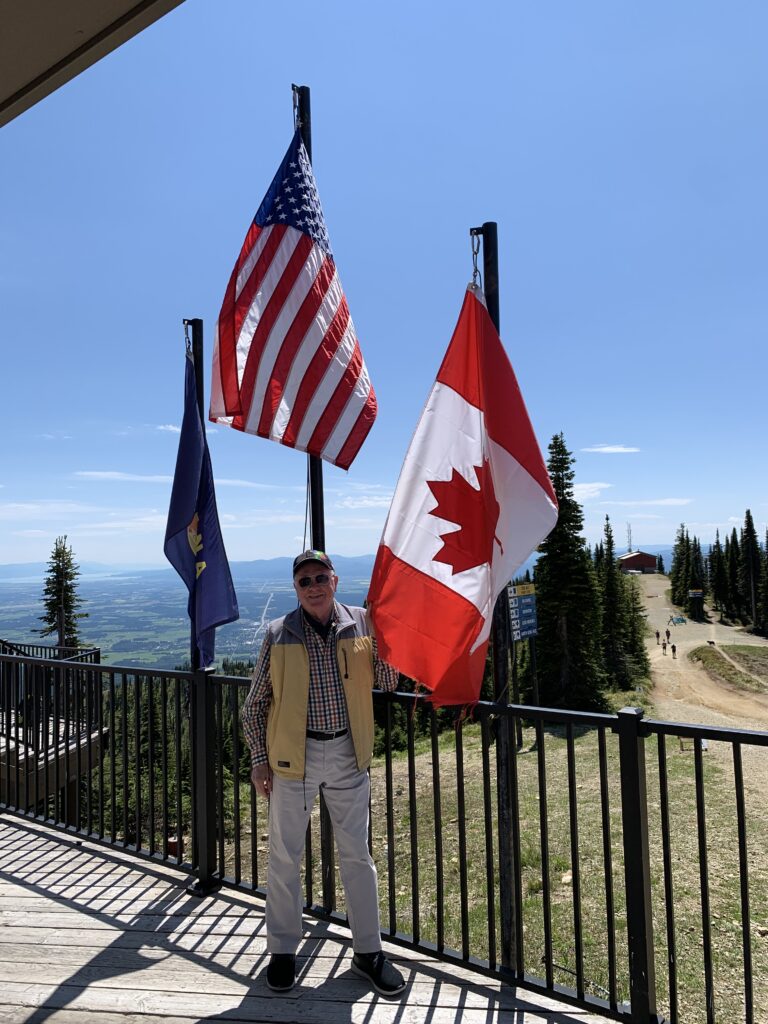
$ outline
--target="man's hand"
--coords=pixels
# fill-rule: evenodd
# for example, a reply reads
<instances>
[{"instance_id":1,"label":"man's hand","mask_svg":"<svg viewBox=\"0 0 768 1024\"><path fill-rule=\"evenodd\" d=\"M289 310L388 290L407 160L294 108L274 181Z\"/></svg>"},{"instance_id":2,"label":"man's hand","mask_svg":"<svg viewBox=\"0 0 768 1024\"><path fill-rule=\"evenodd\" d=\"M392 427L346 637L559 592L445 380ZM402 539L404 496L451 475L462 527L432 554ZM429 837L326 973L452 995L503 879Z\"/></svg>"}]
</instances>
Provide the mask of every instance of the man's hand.
<instances>
[{"instance_id":1,"label":"man's hand","mask_svg":"<svg viewBox=\"0 0 768 1024\"><path fill-rule=\"evenodd\" d=\"M272 773L268 764L253 767L251 773L251 780L256 792L267 800L272 790Z\"/></svg>"}]
</instances>

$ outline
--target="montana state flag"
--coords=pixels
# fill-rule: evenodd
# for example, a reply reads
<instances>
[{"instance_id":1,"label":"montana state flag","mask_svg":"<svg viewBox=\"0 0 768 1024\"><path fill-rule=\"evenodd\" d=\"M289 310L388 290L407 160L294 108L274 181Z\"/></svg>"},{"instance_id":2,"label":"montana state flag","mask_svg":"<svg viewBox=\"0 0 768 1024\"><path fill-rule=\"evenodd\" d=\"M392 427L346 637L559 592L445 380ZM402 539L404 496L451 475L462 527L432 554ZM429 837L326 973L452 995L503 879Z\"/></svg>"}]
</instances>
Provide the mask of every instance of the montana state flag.
<instances>
[{"instance_id":1,"label":"montana state flag","mask_svg":"<svg viewBox=\"0 0 768 1024\"><path fill-rule=\"evenodd\" d=\"M186 585L189 593L188 609L191 625L191 651L200 668L209 667L215 659L215 627L239 619L239 610L220 528L216 505L211 461L196 396L196 376L192 354L188 351L186 361L184 413L164 545L164 553Z\"/></svg>"}]
</instances>

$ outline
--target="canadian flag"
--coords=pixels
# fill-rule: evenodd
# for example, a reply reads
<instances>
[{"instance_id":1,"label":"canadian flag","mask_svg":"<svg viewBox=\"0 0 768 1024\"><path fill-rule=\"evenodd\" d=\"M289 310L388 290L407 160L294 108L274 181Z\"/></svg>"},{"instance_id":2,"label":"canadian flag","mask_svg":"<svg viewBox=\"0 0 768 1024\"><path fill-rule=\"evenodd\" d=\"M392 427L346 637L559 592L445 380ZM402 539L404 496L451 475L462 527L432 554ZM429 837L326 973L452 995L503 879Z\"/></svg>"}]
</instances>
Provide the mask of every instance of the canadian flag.
<instances>
[{"instance_id":1,"label":"canadian flag","mask_svg":"<svg viewBox=\"0 0 768 1024\"><path fill-rule=\"evenodd\" d=\"M470 284L452 339L406 455L377 554L368 600L381 658L431 690L434 704L462 704L478 700L496 598L518 568L555 525L558 513L557 501L512 368L486 308L482 291Z\"/></svg>"}]
</instances>

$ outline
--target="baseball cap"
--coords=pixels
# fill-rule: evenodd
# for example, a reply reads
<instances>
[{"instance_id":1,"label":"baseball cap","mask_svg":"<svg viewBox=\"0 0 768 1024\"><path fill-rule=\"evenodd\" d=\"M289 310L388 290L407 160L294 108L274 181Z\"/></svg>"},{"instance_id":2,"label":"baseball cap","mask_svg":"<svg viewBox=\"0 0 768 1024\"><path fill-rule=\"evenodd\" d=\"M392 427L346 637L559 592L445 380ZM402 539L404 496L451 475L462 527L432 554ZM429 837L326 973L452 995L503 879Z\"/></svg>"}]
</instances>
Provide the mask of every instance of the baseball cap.
<instances>
[{"instance_id":1,"label":"baseball cap","mask_svg":"<svg viewBox=\"0 0 768 1024\"><path fill-rule=\"evenodd\" d=\"M326 552L315 549L310 549L303 552L294 559L293 566L293 574L295 575L299 568L306 563L315 562L322 564L333 572L333 565L330 558Z\"/></svg>"}]
</instances>

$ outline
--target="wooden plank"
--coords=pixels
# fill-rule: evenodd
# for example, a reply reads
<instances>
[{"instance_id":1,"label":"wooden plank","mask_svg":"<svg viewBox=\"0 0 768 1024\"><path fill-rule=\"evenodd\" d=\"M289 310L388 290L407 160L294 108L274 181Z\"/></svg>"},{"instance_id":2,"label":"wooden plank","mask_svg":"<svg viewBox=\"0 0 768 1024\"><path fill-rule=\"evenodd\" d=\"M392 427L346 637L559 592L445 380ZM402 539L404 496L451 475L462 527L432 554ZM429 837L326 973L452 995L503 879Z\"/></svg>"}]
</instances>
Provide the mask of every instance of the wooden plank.
<instances>
[{"instance_id":1,"label":"wooden plank","mask_svg":"<svg viewBox=\"0 0 768 1024\"><path fill-rule=\"evenodd\" d=\"M186 876L172 866L149 864L119 850L109 851L74 836L53 833L38 824L5 818L0 827L0 1024L20 1024L36 1016L50 1024L190 1024L194 1021L252 1021L331 1024L417 1024L481 1024L497 1021L506 1024L584 1024L601 1019L532 993L514 991L491 979L400 947L385 947L410 981L403 999L389 1003L350 972L350 935L346 928L305 917L306 932L299 956L300 984L282 997L267 990L264 975L268 959L262 902L257 896L225 890L199 901L185 893Z\"/></svg>"},{"instance_id":2,"label":"wooden plank","mask_svg":"<svg viewBox=\"0 0 768 1024\"><path fill-rule=\"evenodd\" d=\"M142 970L137 972L126 965L127 974L116 974L115 969L83 968L74 973L64 968L54 971L47 967L44 982L57 988L82 987L91 993L106 990L114 991L120 999L121 993L148 998L160 996L173 998L176 1013L188 1012L204 996L219 997L219 1006L222 1000L269 995L263 970L254 978L227 978L211 971ZM511 995L492 995L479 988L471 989L458 985L413 981L408 987L408 1006L436 1011L442 1008L454 1010L461 1007L463 1013L469 1010L515 1010L518 1001ZM323 1005L351 1002L371 994L369 985L345 968L341 973L325 977L318 973L301 972L293 998L312 998ZM7 969L0 976L4 990L7 983L35 984L35 979L20 977Z\"/></svg>"},{"instance_id":3,"label":"wooden plank","mask_svg":"<svg viewBox=\"0 0 768 1024\"><path fill-rule=\"evenodd\" d=\"M116 889L111 893L104 895L97 888L95 896L89 888L79 894L75 893L64 897L55 896L55 906L48 905L48 909L54 912L58 909L65 910L79 910L89 913L97 913L109 909L112 915L138 917L179 908L181 901L195 899L183 892L156 891L151 897L141 898L123 890ZM23 895L0 897L0 913L35 910L39 909L42 899L41 895ZM177 915L187 918L207 915L205 909L194 913L194 908L190 907L190 912ZM244 916L251 911L241 913L229 913L224 916L236 918Z\"/></svg>"},{"instance_id":4,"label":"wooden plank","mask_svg":"<svg viewBox=\"0 0 768 1024\"><path fill-rule=\"evenodd\" d=\"M3 988L2 999L7 1004L38 1008L64 1008L108 1015L128 1013L178 1017L193 1009L197 1020L215 1021L274 1022L281 1024L368 1024L372 1020L379 1024L455 1024L458 1010L453 1007L435 1011L430 1008L411 1004L407 997L399 1001L381 999L374 993L363 993L353 1002L318 998L315 989L306 993L300 985L289 993L278 995L265 990L265 995L209 995L205 993L185 994L179 997L172 994L143 992L137 993L73 985L60 987L11 983ZM503 1024L591 1024L590 1017L581 1012L539 1011L529 1004L528 1008L496 1012L493 1007L460 1009L461 1024L488 1024L489 1018Z\"/></svg>"},{"instance_id":5,"label":"wooden plank","mask_svg":"<svg viewBox=\"0 0 768 1024\"><path fill-rule=\"evenodd\" d=\"M131 884L142 885L146 888L168 887L172 883L181 889L182 883L178 876L178 868L174 865L175 876L173 880L161 877L156 878L151 874L152 868L149 864L145 873L107 863L102 864L74 863L69 870L63 865L59 870L38 870L26 872L22 870L16 872L18 880L0 879L0 899L7 892L15 891L24 885L33 884L37 881L45 881L48 891L87 884L97 888L104 888L121 884L121 879L131 880ZM14 866L7 861L3 862L3 870L7 871Z\"/></svg>"},{"instance_id":6,"label":"wooden plank","mask_svg":"<svg viewBox=\"0 0 768 1024\"><path fill-rule=\"evenodd\" d=\"M61 908L34 911L34 925L42 928L57 927L82 928L86 925L96 929L115 931L127 928L153 934L173 934L177 932L200 934L250 934L255 924L250 914L237 917L231 915L212 916L207 914L197 916L176 914L88 914L87 909L79 910ZM30 924L31 911L0 911L0 928Z\"/></svg>"},{"instance_id":7,"label":"wooden plank","mask_svg":"<svg viewBox=\"0 0 768 1024\"><path fill-rule=\"evenodd\" d=\"M141 1013L112 1013L101 1011L95 1014L88 1011L63 1008L50 1010L46 1008L44 1014L45 1024L200 1024L198 1016L190 1017L146 1015ZM0 1024L27 1024L30 1020L30 1011L28 1007L4 1006L0 1001Z\"/></svg>"},{"instance_id":8,"label":"wooden plank","mask_svg":"<svg viewBox=\"0 0 768 1024\"><path fill-rule=\"evenodd\" d=\"M121 958L111 957L108 964L99 956L85 966L45 963L45 984L59 987L73 985L86 987L90 991L97 989L126 990L135 993L164 993L184 1000L191 991L196 994L241 995L266 994L265 970L267 957L260 958L249 972L221 967L213 970L210 962L202 957L196 964L191 959L175 956L153 961L134 951L124 951ZM506 989L494 992L479 984L451 983L443 974L438 978L412 973L401 963L408 987L408 1003L412 1006L487 1009L491 1005L498 1009L514 1009L518 1001ZM330 963L298 958L299 993L305 995L312 990L317 1000L353 1002L370 991L368 984L351 971L348 958ZM25 968L23 964L0 963L0 984L23 981L31 984L39 979L41 972Z\"/></svg>"},{"instance_id":9,"label":"wooden plank","mask_svg":"<svg viewBox=\"0 0 768 1024\"><path fill-rule=\"evenodd\" d=\"M0 950L8 944L27 943L40 947L53 946L76 946L83 949L104 948L117 944L125 948L139 948L143 946L155 948L165 947L169 948L192 949L208 953L218 951L232 955L246 949L266 949L266 935L262 922L253 933L230 937L209 936L204 933L194 933L171 936L140 931L119 931L75 929L19 927L0 929Z\"/></svg>"}]
</instances>

